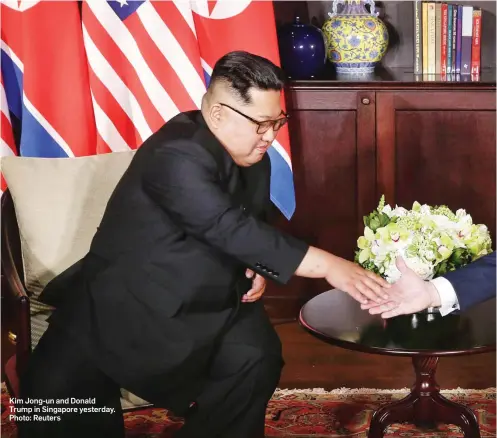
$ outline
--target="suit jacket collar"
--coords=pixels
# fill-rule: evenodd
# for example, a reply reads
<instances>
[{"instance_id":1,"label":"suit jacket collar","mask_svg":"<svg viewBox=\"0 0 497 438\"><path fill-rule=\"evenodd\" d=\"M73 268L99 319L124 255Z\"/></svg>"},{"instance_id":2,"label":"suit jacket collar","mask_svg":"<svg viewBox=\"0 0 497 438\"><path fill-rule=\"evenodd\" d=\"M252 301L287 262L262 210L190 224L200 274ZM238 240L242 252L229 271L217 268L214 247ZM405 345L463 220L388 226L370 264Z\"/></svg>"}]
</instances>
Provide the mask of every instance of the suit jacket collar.
<instances>
[{"instance_id":1,"label":"suit jacket collar","mask_svg":"<svg viewBox=\"0 0 497 438\"><path fill-rule=\"evenodd\" d=\"M190 111L190 113L194 121L199 128L195 134L193 139L207 149L214 157L218 165L219 170L221 173L222 179L226 179L230 177L236 166L232 158L220 142L210 130L202 115L201 111Z\"/></svg>"}]
</instances>

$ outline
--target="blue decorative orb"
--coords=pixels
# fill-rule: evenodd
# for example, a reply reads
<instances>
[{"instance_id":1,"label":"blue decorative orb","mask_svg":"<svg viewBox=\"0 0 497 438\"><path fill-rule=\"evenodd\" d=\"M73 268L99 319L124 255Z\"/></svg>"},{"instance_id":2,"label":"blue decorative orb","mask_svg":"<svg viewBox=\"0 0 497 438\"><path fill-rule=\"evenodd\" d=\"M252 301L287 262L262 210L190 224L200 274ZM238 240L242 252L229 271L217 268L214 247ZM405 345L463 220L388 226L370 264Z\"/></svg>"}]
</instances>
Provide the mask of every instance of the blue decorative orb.
<instances>
[{"instance_id":1,"label":"blue decorative orb","mask_svg":"<svg viewBox=\"0 0 497 438\"><path fill-rule=\"evenodd\" d=\"M282 26L278 33L281 63L282 67L290 79L310 79L314 78L320 73L326 62L326 54L325 39L321 30L315 26L301 23L298 16L293 23Z\"/></svg>"}]
</instances>

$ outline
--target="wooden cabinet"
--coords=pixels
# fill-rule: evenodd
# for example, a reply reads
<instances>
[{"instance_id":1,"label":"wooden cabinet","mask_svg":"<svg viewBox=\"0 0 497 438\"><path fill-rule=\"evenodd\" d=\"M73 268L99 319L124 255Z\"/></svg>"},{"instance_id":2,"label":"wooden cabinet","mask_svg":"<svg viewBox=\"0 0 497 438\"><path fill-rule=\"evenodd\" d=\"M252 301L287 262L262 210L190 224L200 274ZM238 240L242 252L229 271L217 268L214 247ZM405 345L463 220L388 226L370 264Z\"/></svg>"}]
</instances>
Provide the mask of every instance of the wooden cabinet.
<instances>
[{"instance_id":1,"label":"wooden cabinet","mask_svg":"<svg viewBox=\"0 0 497 438\"><path fill-rule=\"evenodd\" d=\"M411 206L413 201L432 204L446 204L453 209L466 208L473 216L475 222L487 224L492 230L494 241L496 161L495 86L478 84L382 83L339 83L332 81L293 83L287 93L287 106L291 117L290 132L297 210L291 222L279 216L276 226L316 246L348 259L353 259L357 239L363 232L363 217L375 208L381 195L385 194L388 203ZM266 307L274 320L296 318L301 305L311 297L330 288L327 282L294 277L285 287L270 283L265 298Z\"/></svg>"},{"instance_id":2,"label":"wooden cabinet","mask_svg":"<svg viewBox=\"0 0 497 438\"><path fill-rule=\"evenodd\" d=\"M378 115L376 140L378 193L384 193L388 201L408 206L415 200L430 204L446 204L453 209L464 208L471 213L475 223L484 223L491 227L492 237L495 242L496 147L495 91L398 91L398 92L376 92L376 102Z\"/></svg>"}]
</instances>

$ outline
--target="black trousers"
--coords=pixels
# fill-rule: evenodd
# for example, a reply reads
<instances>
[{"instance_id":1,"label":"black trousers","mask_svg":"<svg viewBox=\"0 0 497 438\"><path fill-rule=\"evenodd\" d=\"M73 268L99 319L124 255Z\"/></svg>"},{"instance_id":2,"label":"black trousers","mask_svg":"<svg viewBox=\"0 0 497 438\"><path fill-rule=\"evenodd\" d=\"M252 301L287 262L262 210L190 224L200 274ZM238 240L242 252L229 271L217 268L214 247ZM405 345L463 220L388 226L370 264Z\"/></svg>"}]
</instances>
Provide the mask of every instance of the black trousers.
<instances>
[{"instance_id":1,"label":"black trousers","mask_svg":"<svg viewBox=\"0 0 497 438\"><path fill-rule=\"evenodd\" d=\"M185 424L177 433L177 438L258 438L263 436L266 406L278 383L283 364L280 341L265 312L262 302L240 305L240 311L233 325L220 339L203 378L203 388L194 401L194 406L186 418ZM60 421L18 421L19 438L85 438L89 436L97 438L121 438L125 436L124 425L120 403L120 388L110 375L105 375L79 347L77 341L51 325L32 354L27 371L20 381L20 398L24 400L30 399L97 399L89 406L113 408L115 412L54 414L60 416ZM84 406L78 403L60 406L78 408ZM136 394L146 400L148 394ZM157 393L152 397L157 401ZM157 406L166 407L156 402Z\"/></svg>"}]
</instances>

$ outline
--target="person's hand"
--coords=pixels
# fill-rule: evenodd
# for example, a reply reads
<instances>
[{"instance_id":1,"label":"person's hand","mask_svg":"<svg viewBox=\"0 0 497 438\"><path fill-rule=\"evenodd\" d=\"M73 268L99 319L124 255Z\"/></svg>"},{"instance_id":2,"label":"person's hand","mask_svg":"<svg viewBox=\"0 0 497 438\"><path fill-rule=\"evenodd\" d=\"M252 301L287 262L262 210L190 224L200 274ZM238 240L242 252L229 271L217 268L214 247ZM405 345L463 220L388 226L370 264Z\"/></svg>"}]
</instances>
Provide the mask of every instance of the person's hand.
<instances>
[{"instance_id":1,"label":"person's hand","mask_svg":"<svg viewBox=\"0 0 497 438\"><path fill-rule=\"evenodd\" d=\"M361 309L368 310L370 314L381 314L382 318L390 318L400 315L416 313L429 307L436 307L440 306L440 297L436 288L431 282L422 280L414 271L410 270L401 256L396 259L397 267L401 273L401 278L388 289L389 299L379 304L373 303L361 304Z\"/></svg>"},{"instance_id":2,"label":"person's hand","mask_svg":"<svg viewBox=\"0 0 497 438\"><path fill-rule=\"evenodd\" d=\"M242 298L242 302L254 302L260 299L265 291L266 283L265 278L258 274L254 273L255 272L247 268L246 273L247 278L252 278L252 288L244 294Z\"/></svg>"},{"instance_id":3,"label":"person's hand","mask_svg":"<svg viewBox=\"0 0 497 438\"><path fill-rule=\"evenodd\" d=\"M390 299L387 290L390 286L385 280L373 273L364 269L359 265L333 255L333 260L325 278L331 285L347 293L359 302L365 304L371 301L378 303Z\"/></svg>"}]
</instances>

